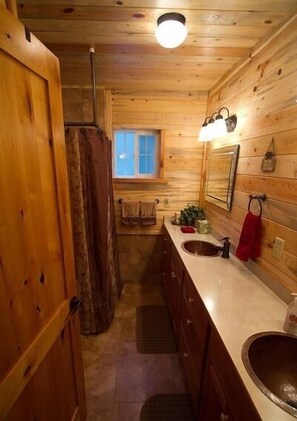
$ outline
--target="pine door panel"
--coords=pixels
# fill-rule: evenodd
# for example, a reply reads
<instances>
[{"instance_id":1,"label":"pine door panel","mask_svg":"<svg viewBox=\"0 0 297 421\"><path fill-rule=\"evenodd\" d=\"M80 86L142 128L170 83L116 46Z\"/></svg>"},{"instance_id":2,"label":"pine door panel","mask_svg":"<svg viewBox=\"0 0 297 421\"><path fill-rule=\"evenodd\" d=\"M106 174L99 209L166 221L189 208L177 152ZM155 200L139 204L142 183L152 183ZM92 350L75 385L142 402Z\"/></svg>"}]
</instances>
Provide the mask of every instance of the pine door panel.
<instances>
[{"instance_id":1,"label":"pine door panel","mask_svg":"<svg viewBox=\"0 0 297 421\"><path fill-rule=\"evenodd\" d=\"M68 420L85 418L85 405L83 376L79 338L79 325L77 316L70 309L71 298L76 294L68 188L61 100L61 90L58 61L33 35L30 42L26 40L24 28L15 18L0 5L0 109L1 113L0 136L0 336L0 418L11 420Z\"/></svg>"}]
</instances>

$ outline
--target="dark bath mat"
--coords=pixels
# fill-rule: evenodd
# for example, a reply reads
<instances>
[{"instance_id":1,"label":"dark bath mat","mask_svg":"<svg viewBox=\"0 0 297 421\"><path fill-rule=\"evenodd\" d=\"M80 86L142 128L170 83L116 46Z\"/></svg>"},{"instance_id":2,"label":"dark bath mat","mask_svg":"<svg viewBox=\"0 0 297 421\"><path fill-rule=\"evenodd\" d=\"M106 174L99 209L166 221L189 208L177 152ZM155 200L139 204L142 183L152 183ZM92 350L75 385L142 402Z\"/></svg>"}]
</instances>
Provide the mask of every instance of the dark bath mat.
<instances>
[{"instance_id":1,"label":"dark bath mat","mask_svg":"<svg viewBox=\"0 0 297 421\"><path fill-rule=\"evenodd\" d=\"M149 354L169 354L177 352L175 340L173 331L167 309L166 305L146 305L137 307L136 320L136 345L138 353Z\"/></svg>"},{"instance_id":2,"label":"dark bath mat","mask_svg":"<svg viewBox=\"0 0 297 421\"><path fill-rule=\"evenodd\" d=\"M184 394L171 394L165 395L155 395L146 400L142 406L139 420L142 421L194 421L194 417L191 406L190 400L188 395Z\"/></svg>"}]
</instances>

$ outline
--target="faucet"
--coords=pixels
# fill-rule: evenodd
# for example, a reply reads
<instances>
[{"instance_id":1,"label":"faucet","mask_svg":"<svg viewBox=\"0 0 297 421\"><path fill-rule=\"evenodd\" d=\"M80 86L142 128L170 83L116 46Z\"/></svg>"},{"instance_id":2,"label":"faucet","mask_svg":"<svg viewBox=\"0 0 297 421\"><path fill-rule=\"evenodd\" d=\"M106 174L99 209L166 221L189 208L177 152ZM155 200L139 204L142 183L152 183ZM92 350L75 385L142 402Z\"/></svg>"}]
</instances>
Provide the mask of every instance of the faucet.
<instances>
[{"instance_id":1,"label":"faucet","mask_svg":"<svg viewBox=\"0 0 297 421\"><path fill-rule=\"evenodd\" d=\"M219 240L220 241L224 241L223 245L222 247L218 247L218 249L222 251L222 253L221 257L223 258L227 258L231 257L229 255L230 247L230 243L229 238L231 237L225 237Z\"/></svg>"}]
</instances>

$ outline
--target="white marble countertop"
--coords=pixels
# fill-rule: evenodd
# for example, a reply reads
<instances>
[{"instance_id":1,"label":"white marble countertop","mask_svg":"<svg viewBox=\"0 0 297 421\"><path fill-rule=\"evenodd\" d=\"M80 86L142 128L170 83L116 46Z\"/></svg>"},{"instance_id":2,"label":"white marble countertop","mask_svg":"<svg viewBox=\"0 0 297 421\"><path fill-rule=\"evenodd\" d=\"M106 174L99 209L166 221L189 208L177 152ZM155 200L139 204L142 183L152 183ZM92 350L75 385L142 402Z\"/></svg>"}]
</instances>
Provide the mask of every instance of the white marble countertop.
<instances>
[{"instance_id":1,"label":"white marble countertop","mask_svg":"<svg viewBox=\"0 0 297 421\"><path fill-rule=\"evenodd\" d=\"M276 405L258 389L246 371L241 358L242 345L249 336L264 331L275 331L284 332L283 327L287 306L280 298L265 285L234 256L230 254L230 259L224 259L220 257L211 257L193 256L183 250L181 246L183 241L197 239L221 245L211 234L194 234L182 233L179 226L173 225L169 222L163 222L183 261L185 266L197 289L239 373L263 421L281 421L297 419Z\"/></svg>"}]
</instances>

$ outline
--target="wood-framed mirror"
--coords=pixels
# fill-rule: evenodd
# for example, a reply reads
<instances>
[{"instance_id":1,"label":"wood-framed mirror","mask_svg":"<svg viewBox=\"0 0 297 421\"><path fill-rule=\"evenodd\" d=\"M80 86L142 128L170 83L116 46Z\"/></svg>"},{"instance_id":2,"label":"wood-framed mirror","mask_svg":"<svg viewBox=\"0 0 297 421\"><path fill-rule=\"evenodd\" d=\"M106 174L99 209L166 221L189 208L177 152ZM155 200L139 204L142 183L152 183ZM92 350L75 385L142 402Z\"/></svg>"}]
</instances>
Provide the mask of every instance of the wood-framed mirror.
<instances>
[{"instance_id":1,"label":"wood-framed mirror","mask_svg":"<svg viewBox=\"0 0 297 421\"><path fill-rule=\"evenodd\" d=\"M236 171L237 163L239 152L239 144L210 150L208 158L208 167L206 184L205 199L206 200L228 211L232 210L231 209Z\"/></svg>"}]
</instances>

